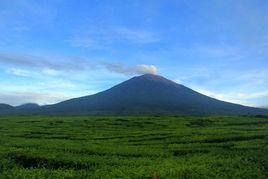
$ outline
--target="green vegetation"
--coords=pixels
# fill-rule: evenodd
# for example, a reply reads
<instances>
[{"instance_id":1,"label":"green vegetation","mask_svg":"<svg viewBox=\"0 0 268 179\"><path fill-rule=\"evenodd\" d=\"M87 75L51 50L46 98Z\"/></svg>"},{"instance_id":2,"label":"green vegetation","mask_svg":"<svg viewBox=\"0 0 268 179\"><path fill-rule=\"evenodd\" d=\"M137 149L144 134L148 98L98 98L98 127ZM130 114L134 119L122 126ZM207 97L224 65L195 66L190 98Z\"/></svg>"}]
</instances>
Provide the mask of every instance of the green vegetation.
<instances>
[{"instance_id":1,"label":"green vegetation","mask_svg":"<svg viewBox=\"0 0 268 179\"><path fill-rule=\"evenodd\" d=\"M266 116L219 116L197 117L111 117L70 116L68 117L56 116L12 116L0 117L0 178L152 178L156 176L160 178L268 178L268 120Z\"/></svg>"}]
</instances>

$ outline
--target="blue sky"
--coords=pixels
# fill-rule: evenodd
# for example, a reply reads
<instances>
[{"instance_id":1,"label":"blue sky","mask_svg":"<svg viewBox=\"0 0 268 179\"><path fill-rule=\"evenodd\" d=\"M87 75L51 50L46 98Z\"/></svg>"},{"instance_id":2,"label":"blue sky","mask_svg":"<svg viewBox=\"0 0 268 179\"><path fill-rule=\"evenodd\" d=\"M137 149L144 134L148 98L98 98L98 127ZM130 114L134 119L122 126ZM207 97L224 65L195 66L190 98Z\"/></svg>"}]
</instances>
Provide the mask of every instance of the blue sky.
<instances>
[{"instance_id":1,"label":"blue sky","mask_svg":"<svg viewBox=\"0 0 268 179\"><path fill-rule=\"evenodd\" d=\"M71 0L67 1L59 0L0 0L0 103L6 103L17 105L28 102L35 102L41 104L49 104L71 98L95 93L108 88L131 77L145 73L156 73L210 96L223 100L253 106L268 106L268 0L220 0L214 1L178 0L174 1L156 0L112 0L93 0L89 1L79 0Z\"/></svg>"}]
</instances>

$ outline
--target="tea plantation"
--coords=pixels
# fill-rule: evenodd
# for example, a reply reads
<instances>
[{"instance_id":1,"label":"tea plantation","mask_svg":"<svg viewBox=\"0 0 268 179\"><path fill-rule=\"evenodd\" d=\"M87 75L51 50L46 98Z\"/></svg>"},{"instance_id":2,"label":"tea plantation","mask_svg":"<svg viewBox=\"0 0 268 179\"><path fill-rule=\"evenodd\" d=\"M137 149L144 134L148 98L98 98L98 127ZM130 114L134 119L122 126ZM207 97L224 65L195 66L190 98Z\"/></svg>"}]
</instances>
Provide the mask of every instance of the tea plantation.
<instances>
[{"instance_id":1,"label":"tea plantation","mask_svg":"<svg viewBox=\"0 0 268 179\"><path fill-rule=\"evenodd\" d=\"M131 117L123 116L5 116L0 117L0 178L106 178L214 178L268 178L268 116L257 116L176 116L170 117L156 116L152 117L148 116Z\"/></svg>"}]
</instances>

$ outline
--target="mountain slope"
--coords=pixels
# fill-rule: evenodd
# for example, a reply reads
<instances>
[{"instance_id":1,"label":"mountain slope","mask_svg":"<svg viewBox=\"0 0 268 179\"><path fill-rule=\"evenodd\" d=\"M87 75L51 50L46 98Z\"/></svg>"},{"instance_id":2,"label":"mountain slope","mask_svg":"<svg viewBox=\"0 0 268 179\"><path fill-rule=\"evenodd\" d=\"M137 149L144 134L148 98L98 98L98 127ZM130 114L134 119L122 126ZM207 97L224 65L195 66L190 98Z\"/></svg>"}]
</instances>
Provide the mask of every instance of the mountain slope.
<instances>
[{"instance_id":1,"label":"mountain slope","mask_svg":"<svg viewBox=\"0 0 268 179\"><path fill-rule=\"evenodd\" d=\"M51 114L74 115L84 115L88 114L97 115L99 114L104 115L161 115L185 115L218 114L220 115L225 114L268 114L268 110L264 109L248 107L221 101L201 94L191 89L160 76L148 74L132 78L105 91L96 94L73 99L61 102L53 105L41 106L34 104L25 104L20 106L14 107L4 104L0 104L0 114Z\"/></svg>"},{"instance_id":2,"label":"mountain slope","mask_svg":"<svg viewBox=\"0 0 268 179\"><path fill-rule=\"evenodd\" d=\"M166 114L171 115L180 114L182 115L193 114L255 114L268 113L268 110L253 108L221 101L206 96L192 90L184 86L171 81L160 76L148 74L133 78L102 92L92 95L65 101L53 105L42 107L42 113L57 114L129 114L127 115L136 114Z\"/></svg>"}]
</instances>

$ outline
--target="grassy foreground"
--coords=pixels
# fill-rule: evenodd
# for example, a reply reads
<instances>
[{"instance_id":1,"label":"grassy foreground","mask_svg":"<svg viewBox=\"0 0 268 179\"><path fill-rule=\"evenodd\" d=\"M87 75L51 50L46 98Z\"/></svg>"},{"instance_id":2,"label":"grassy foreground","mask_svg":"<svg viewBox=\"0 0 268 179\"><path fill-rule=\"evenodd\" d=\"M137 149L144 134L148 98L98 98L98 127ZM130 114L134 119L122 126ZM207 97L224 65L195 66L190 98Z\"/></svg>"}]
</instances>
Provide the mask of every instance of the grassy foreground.
<instances>
[{"instance_id":1,"label":"grassy foreground","mask_svg":"<svg viewBox=\"0 0 268 179\"><path fill-rule=\"evenodd\" d=\"M209 178L268 178L268 119L264 116L251 117L247 116L221 116L199 117L98 117L82 116L78 117L44 116L33 116L29 117L23 116L9 117L0 117L0 178L154 178Z\"/></svg>"}]
</instances>

